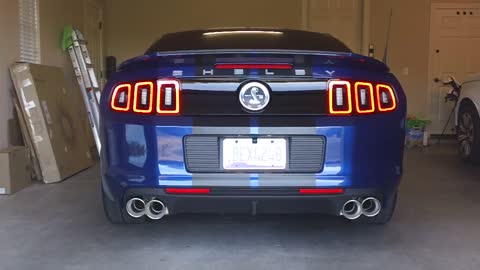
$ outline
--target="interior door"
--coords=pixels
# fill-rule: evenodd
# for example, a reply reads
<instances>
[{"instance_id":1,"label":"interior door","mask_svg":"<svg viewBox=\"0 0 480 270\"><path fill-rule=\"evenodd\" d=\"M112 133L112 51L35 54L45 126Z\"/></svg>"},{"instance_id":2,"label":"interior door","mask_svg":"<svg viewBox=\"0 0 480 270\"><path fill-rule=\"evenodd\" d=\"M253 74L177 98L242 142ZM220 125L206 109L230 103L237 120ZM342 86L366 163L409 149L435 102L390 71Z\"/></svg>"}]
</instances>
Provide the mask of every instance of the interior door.
<instances>
[{"instance_id":1,"label":"interior door","mask_svg":"<svg viewBox=\"0 0 480 270\"><path fill-rule=\"evenodd\" d=\"M430 55L430 86L429 97L430 119L432 120L431 131L432 134L440 134L445 130L446 134L454 133L454 119L451 119L447 126L447 122L452 111L454 103L450 102L446 103L444 97L451 88L443 86L442 81L450 76L454 76L460 82L464 81L467 76L471 74L480 72L480 54L477 52L480 45L480 8L471 7L472 6L448 7L440 7L432 6L431 20Z\"/></svg>"},{"instance_id":2,"label":"interior door","mask_svg":"<svg viewBox=\"0 0 480 270\"><path fill-rule=\"evenodd\" d=\"M342 41L355 52L360 52L361 48L362 30L362 12L363 0L308 0L307 5L307 26L308 30L317 32L330 33Z\"/></svg>"},{"instance_id":3,"label":"interior door","mask_svg":"<svg viewBox=\"0 0 480 270\"><path fill-rule=\"evenodd\" d=\"M85 19L85 29L84 33L87 43L87 47L95 69L97 80L100 84L102 89L104 84L103 71L103 24L103 10L101 4L93 0L87 0L85 4L85 10L86 14Z\"/></svg>"}]
</instances>

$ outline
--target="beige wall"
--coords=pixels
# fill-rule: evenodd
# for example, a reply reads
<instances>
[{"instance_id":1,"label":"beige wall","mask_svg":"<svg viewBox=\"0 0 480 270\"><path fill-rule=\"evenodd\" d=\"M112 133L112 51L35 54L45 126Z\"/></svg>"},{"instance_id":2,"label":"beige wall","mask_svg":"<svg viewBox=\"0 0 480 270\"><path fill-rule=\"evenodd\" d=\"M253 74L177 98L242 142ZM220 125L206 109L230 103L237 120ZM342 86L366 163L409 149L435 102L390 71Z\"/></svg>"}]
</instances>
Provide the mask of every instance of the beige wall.
<instances>
[{"instance_id":1,"label":"beige wall","mask_svg":"<svg viewBox=\"0 0 480 270\"><path fill-rule=\"evenodd\" d=\"M13 106L12 106L10 89L12 86L8 70L9 64L19 59L19 32L18 9L17 1L5 0L0 0L0 148L7 147L8 139L7 137L8 131L7 127L8 119L12 118L12 114Z\"/></svg>"},{"instance_id":2,"label":"beige wall","mask_svg":"<svg viewBox=\"0 0 480 270\"><path fill-rule=\"evenodd\" d=\"M65 75L68 88L72 91L80 91L73 70L71 61L67 52L62 51L61 46L61 39L63 28L70 23L83 32L86 14L85 11L85 5L86 1L94 1L103 4L103 0L40 0L40 28L41 50L41 63L45 65L55 66L63 68Z\"/></svg>"},{"instance_id":3,"label":"beige wall","mask_svg":"<svg viewBox=\"0 0 480 270\"><path fill-rule=\"evenodd\" d=\"M117 56L117 62L142 54L149 47L151 43L165 33L174 31L214 27L243 26L254 26L300 28L302 23L301 12L301 0L244 0L240 1L228 0L204 0L200 1L192 0L159 1L145 0L106 0L105 17L105 40L107 55Z\"/></svg>"},{"instance_id":4,"label":"beige wall","mask_svg":"<svg viewBox=\"0 0 480 270\"><path fill-rule=\"evenodd\" d=\"M41 64L60 67L64 69L67 85L72 91L79 91L68 54L61 49L61 37L64 26L71 24L81 28L83 27L83 1L65 0L41 0L39 8L40 14Z\"/></svg>"},{"instance_id":5,"label":"beige wall","mask_svg":"<svg viewBox=\"0 0 480 270\"><path fill-rule=\"evenodd\" d=\"M65 25L72 24L83 29L83 17L84 5L82 0L78 1L72 0L41 0L39 9L40 11L40 26L41 48L41 52L42 64L53 66L64 67L71 65L69 61L68 55L61 50L61 34Z\"/></svg>"},{"instance_id":6,"label":"beige wall","mask_svg":"<svg viewBox=\"0 0 480 270\"><path fill-rule=\"evenodd\" d=\"M414 114L420 117L427 117L426 101L428 66L429 26L430 0L401 0L391 1L371 0L371 43L375 44L375 57L382 60L386 41L388 21L391 7L393 11L390 34L390 40L387 58L387 64L398 78L407 94L408 102L408 109L409 113ZM408 74L404 73L408 68Z\"/></svg>"}]
</instances>

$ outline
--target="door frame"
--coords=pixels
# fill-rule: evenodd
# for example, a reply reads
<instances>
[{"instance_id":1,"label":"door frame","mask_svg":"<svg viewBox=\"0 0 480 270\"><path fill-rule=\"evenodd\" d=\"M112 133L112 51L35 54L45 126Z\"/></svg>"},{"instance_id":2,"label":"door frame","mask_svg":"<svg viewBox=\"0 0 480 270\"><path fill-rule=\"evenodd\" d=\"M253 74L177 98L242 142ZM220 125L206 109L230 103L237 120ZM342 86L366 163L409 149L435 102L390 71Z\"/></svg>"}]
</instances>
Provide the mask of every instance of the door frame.
<instances>
[{"instance_id":1,"label":"door frame","mask_svg":"<svg viewBox=\"0 0 480 270\"><path fill-rule=\"evenodd\" d=\"M371 0L363 0L362 9L362 27L361 42L360 40L361 46L361 53L364 55L368 55L368 49L370 42L370 28ZM302 10L301 15L302 19L301 24L301 29L309 31L308 20L309 22L309 12L308 8L310 0L302 0L301 5Z\"/></svg>"},{"instance_id":2,"label":"door frame","mask_svg":"<svg viewBox=\"0 0 480 270\"><path fill-rule=\"evenodd\" d=\"M430 7L429 20L429 35L428 56L427 89L426 98L427 118L433 119L433 105L432 95L436 84L433 81L435 77L434 70L434 52L433 54L434 46L433 41L435 37L433 29L434 23L434 18L433 14L435 9L459 9L480 8L480 4L477 2L462 2L458 3L453 1L449 3L431 3Z\"/></svg>"},{"instance_id":3,"label":"door frame","mask_svg":"<svg viewBox=\"0 0 480 270\"><path fill-rule=\"evenodd\" d=\"M106 80L105 78L104 55L105 46L104 48L104 4L97 0L84 0L84 16L83 27L85 30L85 34L88 29L88 19L91 15L88 11L88 4L92 4L96 6L99 11L100 16L100 22L103 27L99 27L100 37L99 36L100 50L100 67L96 67L97 71L101 76L98 76L99 80L100 88L102 90Z\"/></svg>"}]
</instances>

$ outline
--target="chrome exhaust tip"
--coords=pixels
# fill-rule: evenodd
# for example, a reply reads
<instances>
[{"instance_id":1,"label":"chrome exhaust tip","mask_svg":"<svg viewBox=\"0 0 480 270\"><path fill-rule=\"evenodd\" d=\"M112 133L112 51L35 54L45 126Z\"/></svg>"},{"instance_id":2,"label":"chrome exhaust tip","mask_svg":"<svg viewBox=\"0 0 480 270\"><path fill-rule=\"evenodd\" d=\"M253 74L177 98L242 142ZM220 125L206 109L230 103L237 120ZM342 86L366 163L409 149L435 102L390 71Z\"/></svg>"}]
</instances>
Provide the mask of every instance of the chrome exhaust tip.
<instances>
[{"instance_id":1,"label":"chrome exhaust tip","mask_svg":"<svg viewBox=\"0 0 480 270\"><path fill-rule=\"evenodd\" d=\"M145 215L146 210L146 206L144 201L141 199L136 197L129 200L126 205L126 210L128 214L129 215L134 218L139 218Z\"/></svg>"},{"instance_id":2,"label":"chrome exhaust tip","mask_svg":"<svg viewBox=\"0 0 480 270\"><path fill-rule=\"evenodd\" d=\"M360 202L356 200L352 199L344 203L344 204L341 211L341 215L350 220L353 220L359 218L362 214L362 207Z\"/></svg>"},{"instance_id":3,"label":"chrome exhaust tip","mask_svg":"<svg viewBox=\"0 0 480 270\"><path fill-rule=\"evenodd\" d=\"M153 199L146 204L145 209L145 213L150 219L154 220L158 220L165 216L166 215L168 215L168 209L161 200Z\"/></svg>"},{"instance_id":4,"label":"chrome exhaust tip","mask_svg":"<svg viewBox=\"0 0 480 270\"><path fill-rule=\"evenodd\" d=\"M381 210L381 204L379 200L377 198L373 197L369 197L365 199L361 202L362 214L368 217L373 217L379 214Z\"/></svg>"}]
</instances>

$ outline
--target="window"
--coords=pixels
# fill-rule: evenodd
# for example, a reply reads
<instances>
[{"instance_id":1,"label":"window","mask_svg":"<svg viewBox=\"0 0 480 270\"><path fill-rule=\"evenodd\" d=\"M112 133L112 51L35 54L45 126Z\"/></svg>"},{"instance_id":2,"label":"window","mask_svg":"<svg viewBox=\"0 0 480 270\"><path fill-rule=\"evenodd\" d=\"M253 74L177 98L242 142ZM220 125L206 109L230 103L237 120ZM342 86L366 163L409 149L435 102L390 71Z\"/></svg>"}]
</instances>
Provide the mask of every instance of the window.
<instances>
[{"instance_id":1,"label":"window","mask_svg":"<svg viewBox=\"0 0 480 270\"><path fill-rule=\"evenodd\" d=\"M19 2L20 33L20 61L24 62L35 63L40 63L40 45L39 22L39 11L38 0L18 0Z\"/></svg>"},{"instance_id":2,"label":"window","mask_svg":"<svg viewBox=\"0 0 480 270\"><path fill-rule=\"evenodd\" d=\"M351 52L351 50L343 43L331 35L297 30L276 30L268 28L219 28L221 29L198 30L170 33L163 36L157 41L147 50L146 54L168 51L195 50L237 49L301 50L331 51L334 52Z\"/></svg>"}]
</instances>

